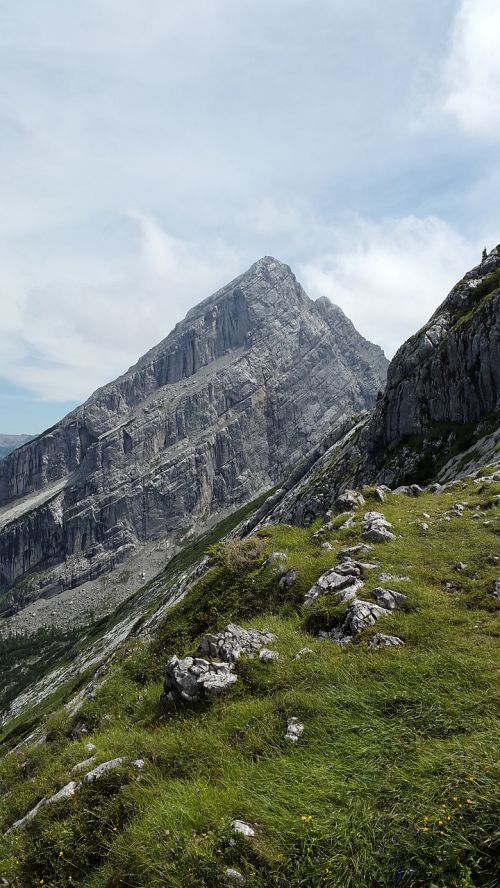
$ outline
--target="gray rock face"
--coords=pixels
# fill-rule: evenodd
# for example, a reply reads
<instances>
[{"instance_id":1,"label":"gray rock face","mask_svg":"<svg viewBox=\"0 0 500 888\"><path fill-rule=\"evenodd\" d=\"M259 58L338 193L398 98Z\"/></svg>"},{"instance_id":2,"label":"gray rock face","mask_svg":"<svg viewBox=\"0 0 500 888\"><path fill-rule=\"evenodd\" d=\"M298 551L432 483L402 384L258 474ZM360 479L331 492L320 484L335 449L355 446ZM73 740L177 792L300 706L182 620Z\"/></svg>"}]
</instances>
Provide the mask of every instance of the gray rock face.
<instances>
[{"instance_id":1,"label":"gray rock face","mask_svg":"<svg viewBox=\"0 0 500 888\"><path fill-rule=\"evenodd\" d=\"M403 481L424 480L435 481L434 490L441 489L438 485L499 461L500 426L500 245L456 285L425 327L409 339L399 350L390 365L385 392L372 412L325 439L324 448L315 450L315 460L308 462L302 476L274 509L272 519L305 526L332 507L339 495L366 484L395 487ZM407 483L398 490L409 496L419 496L420 485ZM391 539L387 532L374 532L366 537L377 543ZM472 433L462 427L470 423Z\"/></svg>"},{"instance_id":2,"label":"gray rock face","mask_svg":"<svg viewBox=\"0 0 500 888\"><path fill-rule=\"evenodd\" d=\"M383 386L387 363L380 349L365 341L339 309L323 300L310 301L287 266L267 256L243 275L191 310L171 334L116 381L102 388L58 424L0 461L0 592L6 592L29 572L51 569L50 575L30 582L23 592L28 599L75 585L101 573L127 556L138 543L191 525L195 529L211 517L244 502L270 486L294 463L318 443L329 429L340 420L373 404L377 391Z\"/></svg>"},{"instance_id":3,"label":"gray rock face","mask_svg":"<svg viewBox=\"0 0 500 888\"><path fill-rule=\"evenodd\" d=\"M465 423L476 422L499 406L500 379L500 253L498 246L456 285L422 331L412 337L400 348L390 365L384 397L378 404L370 425L370 449L376 453L393 446L407 436L426 434L433 423Z\"/></svg>"}]
</instances>

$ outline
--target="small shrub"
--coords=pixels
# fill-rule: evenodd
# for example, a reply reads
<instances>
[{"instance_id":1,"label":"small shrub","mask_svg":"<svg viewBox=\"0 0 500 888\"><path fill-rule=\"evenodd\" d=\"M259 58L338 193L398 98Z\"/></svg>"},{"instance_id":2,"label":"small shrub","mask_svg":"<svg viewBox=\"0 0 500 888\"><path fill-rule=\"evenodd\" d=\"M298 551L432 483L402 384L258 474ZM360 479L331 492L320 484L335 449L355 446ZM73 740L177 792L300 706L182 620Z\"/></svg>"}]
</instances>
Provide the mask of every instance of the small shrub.
<instances>
[{"instance_id":1,"label":"small shrub","mask_svg":"<svg viewBox=\"0 0 500 888\"><path fill-rule=\"evenodd\" d=\"M243 571L255 566L262 559L265 549L265 542L257 537L251 537L245 540L235 539L230 540L224 543L218 543L208 548L207 553L217 565L224 567L226 570L233 574Z\"/></svg>"}]
</instances>

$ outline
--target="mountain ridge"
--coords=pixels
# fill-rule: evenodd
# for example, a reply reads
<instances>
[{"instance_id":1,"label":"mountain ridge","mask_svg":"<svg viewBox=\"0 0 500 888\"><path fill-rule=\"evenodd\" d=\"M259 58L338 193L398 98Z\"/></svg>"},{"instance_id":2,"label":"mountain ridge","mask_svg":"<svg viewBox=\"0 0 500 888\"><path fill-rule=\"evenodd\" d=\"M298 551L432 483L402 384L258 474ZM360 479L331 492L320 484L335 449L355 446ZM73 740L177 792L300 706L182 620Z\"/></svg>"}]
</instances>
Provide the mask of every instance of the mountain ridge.
<instances>
[{"instance_id":1,"label":"mountain ridge","mask_svg":"<svg viewBox=\"0 0 500 888\"><path fill-rule=\"evenodd\" d=\"M328 314L307 296L288 266L267 256L191 311L173 331L118 379L102 388L55 426L0 464L0 583L4 593L25 577L21 601L52 594L95 577L132 553L138 545L161 534L171 534L175 546L179 535L254 497L277 481L286 469L318 442L331 424L371 404L383 383L387 362L381 350L363 339L340 310L333 307ZM15 591L7 600L7 607L16 606Z\"/></svg>"}]
</instances>

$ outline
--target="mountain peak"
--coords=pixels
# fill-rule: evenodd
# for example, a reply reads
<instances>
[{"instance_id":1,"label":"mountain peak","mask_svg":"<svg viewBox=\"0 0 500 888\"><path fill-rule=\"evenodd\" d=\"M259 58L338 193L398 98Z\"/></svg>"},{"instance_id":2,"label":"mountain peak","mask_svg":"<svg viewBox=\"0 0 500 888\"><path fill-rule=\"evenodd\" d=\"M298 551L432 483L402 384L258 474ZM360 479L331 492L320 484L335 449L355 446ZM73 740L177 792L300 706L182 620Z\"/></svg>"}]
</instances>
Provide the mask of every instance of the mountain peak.
<instances>
[{"instance_id":1,"label":"mountain peak","mask_svg":"<svg viewBox=\"0 0 500 888\"><path fill-rule=\"evenodd\" d=\"M280 479L287 469L318 443L332 424L371 405L384 380L387 363L377 347L366 342L343 316L325 318L299 284L289 266L270 256L263 256L244 273L191 310L172 332L119 378L105 386L53 428L0 463L0 563L0 594L30 571L31 597L37 597L42 587L34 572L50 564L51 578L42 582L61 589L82 580L87 571L93 578L155 536L170 535L174 547L182 527L198 531L217 514L249 500ZM37 514L36 534L31 533L33 511ZM17 532L23 526L30 539Z\"/></svg>"}]
</instances>

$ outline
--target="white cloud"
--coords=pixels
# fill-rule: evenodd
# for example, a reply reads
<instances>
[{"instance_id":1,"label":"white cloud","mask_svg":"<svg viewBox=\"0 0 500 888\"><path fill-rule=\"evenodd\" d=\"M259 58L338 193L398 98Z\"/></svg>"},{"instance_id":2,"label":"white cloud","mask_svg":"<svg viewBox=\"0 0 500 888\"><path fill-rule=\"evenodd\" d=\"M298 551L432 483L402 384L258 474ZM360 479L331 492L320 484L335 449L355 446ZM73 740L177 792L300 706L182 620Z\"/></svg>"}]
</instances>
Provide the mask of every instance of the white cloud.
<instances>
[{"instance_id":1,"label":"white cloud","mask_svg":"<svg viewBox=\"0 0 500 888\"><path fill-rule=\"evenodd\" d=\"M23 387L42 399L53 400L84 399L97 387L111 380L165 336L192 305L204 298L239 272L241 263L236 254L219 243L208 242L197 245L168 235L154 219L137 212L131 212L135 235L126 260L90 261L77 257L72 261L67 256L65 263L47 260L37 266L36 281L22 271L22 262L14 263L11 256L4 256L2 263L2 310L0 314L0 353L2 357L1 377Z\"/></svg>"},{"instance_id":2,"label":"white cloud","mask_svg":"<svg viewBox=\"0 0 500 888\"><path fill-rule=\"evenodd\" d=\"M472 133L500 137L500 5L497 0L462 0L455 22L450 53L445 68L445 90L444 109L455 117L463 128Z\"/></svg>"},{"instance_id":3,"label":"white cloud","mask_svg":"<svg viewBox=\"0 0 500 888\"><path fill-rule=\"evenodd\" d=\"M382 346L388 356L392 356L401 343L425 322L455 283L469 267L479 260L462 236L442 220L433 217L419 218L410 216L374 223L359 219L350 220L342 231L332 231L332 251L302 265L298 272L306 289L313 298L325 295L341 307L363 335Z\"/></svg>"}]
</instances>

